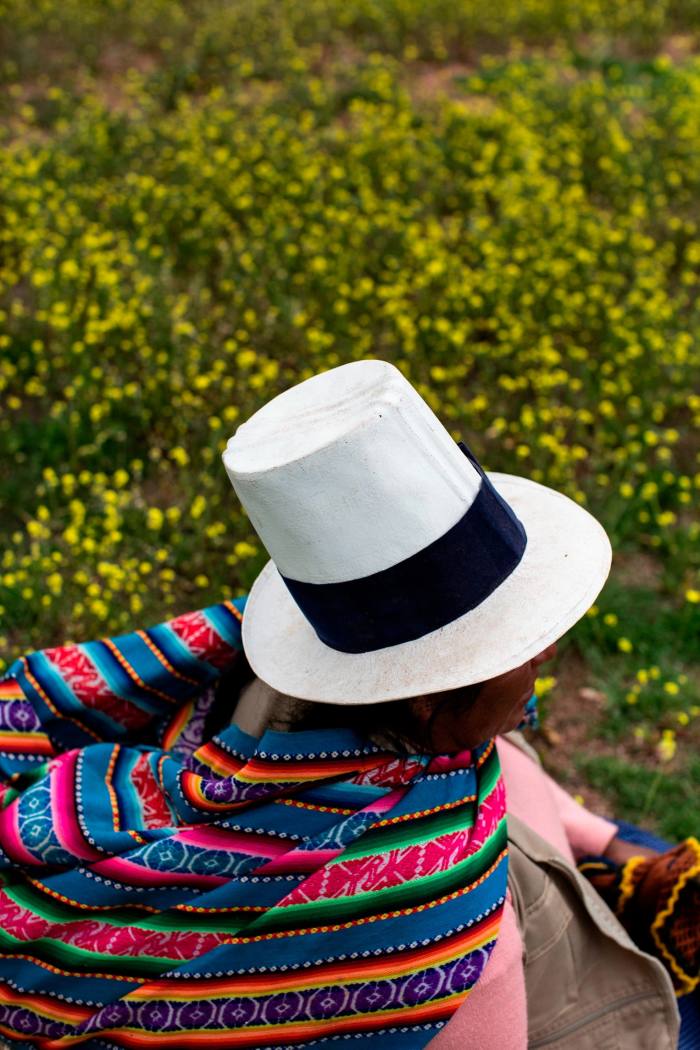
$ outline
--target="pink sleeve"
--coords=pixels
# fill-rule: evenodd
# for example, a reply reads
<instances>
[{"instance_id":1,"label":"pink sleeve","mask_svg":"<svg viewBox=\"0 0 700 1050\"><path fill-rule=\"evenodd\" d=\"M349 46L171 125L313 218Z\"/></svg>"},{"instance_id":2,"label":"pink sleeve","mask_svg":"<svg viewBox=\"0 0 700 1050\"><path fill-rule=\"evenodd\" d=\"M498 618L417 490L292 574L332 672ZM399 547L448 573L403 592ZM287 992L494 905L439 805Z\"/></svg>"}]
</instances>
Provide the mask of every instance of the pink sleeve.
<instances>
[{"instance_id":1,"label":"pink sleeve","mask_svg":"<svg viewBox=\"0 0 700 1050\"><path fill-rule=\"evenodd\" d=\"M603 854L612 839L617 833L617 826L612 822L591 812L579 803L546 773L555 803L572 849L576 857L586 854Z\"/></svg>"},{"instance_id":2,"label":"pink sleeve","mask_svg":"<svg viewBox=\"0 0 700 1050\"><path fill-rule=\"evenodd\" d=\"M498 939L482 976L471 993L436 1037L427 1044L426 1050L484 1050L527 1050L527 1014L522 942L509 892L506 898Z\"/></svg>"}]
</instances>

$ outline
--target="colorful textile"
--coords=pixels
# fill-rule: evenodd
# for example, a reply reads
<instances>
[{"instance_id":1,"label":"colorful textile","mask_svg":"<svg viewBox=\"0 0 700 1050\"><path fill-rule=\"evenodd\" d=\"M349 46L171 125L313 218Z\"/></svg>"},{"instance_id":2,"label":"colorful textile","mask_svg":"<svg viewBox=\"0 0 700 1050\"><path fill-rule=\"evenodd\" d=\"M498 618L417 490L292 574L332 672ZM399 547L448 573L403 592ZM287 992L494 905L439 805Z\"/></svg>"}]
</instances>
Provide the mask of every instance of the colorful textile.
<instances>
[{"instance_id":1,"label":"colorful textile","mask_svg":"<svg viewBox=\"0 0 700 1050\"><path fill-rule=\"evenodd\" d=\"M505 793L494 742L450 755L395 755L348 729L248 735L229 722L234 699L212 732L217 680L241 658L240 626L245 599L217 604L131 634L34 652L15 661L0 684L0 1034L8 1045L56 1050L69 1047L336 1047L338 1040L373 1040L385 1050L423 1048L450 1018L479 979L495 944L504 904L507 872Z\"/></svg>"},{"instance_id":2,"label":"colorful textile","mask_svg":"<svg viewBox=\"0 0 700 1050\"><path fill-rule=\"evenodd\" d=\"M700 1050L700 986L692 993L678 997L678 1005L681 1017L681 1026L679 1035L678 1050ZM673 844L649 831L624 820L616 819L617 833L619 838L630 843L647 847L663 852L672 848ZM501 939L499 935L499 945Z\"/></svg>"},{"instance_id":3,"label":"colorful textile","mask_svg":"<svg viewBox=\"0 0 700 1050\"><path fill-rule=\"evenodd\" d=\"M530 728L534 729L539 727L539 723L538 700L537 696L534 692L525 706L524 716L518 727L519 730Z\"/></svg>"},{"instance_id":4,"label":"colorful textile","mask_svg":"<svg viewBox=\"0 0 700 1050\"><path fill-rule=\"evenodd\" d=\"M677 997L688 994L700 986L700 843L694 836L654 857L636 856L619 865L604 857L586 857L581 859L579 868L618 917L637 945L663 962L672 978Z\"/></svg>"}]
</instances>

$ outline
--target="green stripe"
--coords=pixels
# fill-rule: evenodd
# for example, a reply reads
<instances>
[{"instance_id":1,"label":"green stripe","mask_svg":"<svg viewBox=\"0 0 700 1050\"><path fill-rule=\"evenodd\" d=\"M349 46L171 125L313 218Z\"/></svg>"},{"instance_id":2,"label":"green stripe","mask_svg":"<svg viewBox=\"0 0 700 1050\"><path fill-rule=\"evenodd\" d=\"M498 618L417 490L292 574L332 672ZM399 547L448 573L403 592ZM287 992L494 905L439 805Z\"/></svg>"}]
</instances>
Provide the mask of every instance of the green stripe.
<instances>
[{"instance_id":1,"label":"green stripe","mask_svg":"<svg viewBox=\"0 0 700 1050\"><path fill-rule=\"evenodd\" d=\"M133 927L141 929L165 932L218 932L235 933L255 919L260 914L234 909L222 914L214 911L210 914L190 913L180 914L169 911L158 914L144 914L142 910L115 909L108 912L76 907L58 902L45 896L33 887L20 883L15 884L7 883L3 888L8 897L20 907L51 922L97 921L114 928Z\"/></svg>"},{"instance_id":2,"label":"green stripe","mask_svg":"<svg viewBox=\"0 0 700 1050\"><path fill-rule=\"evenodd\" d=\"M346 847L338 857L328 862L329 866L349 860L386 852L391 849L419 843L462 828L467 829L473 827L473 819L465 819L465 809L469 809L469 818L474 815L478 806L492 792L500 775L500 763L491 761L495 752L495 748L480 771L477 787L478 799L446 811L441 811L393 826L384 826L369 830L355 843Z\"/></svg>"},{"instance_id":3,"label":"green stripe","mask_svg":"<svg viewBox=\"0 0 700 1050\"><path fill-rule=\"evenodd\" d=\"M0 809L5 809L17 798L21 795L22 791L11 787L7 789L0 806Z\"/></svg>"},{"instance_id":4,"label":"green stripe","mask_svg":"<svg viewBox=\"0 0 700 1050\"><path fill-rule=\"evenodd\" d=\"M251 932L293 929L298 929L353 919L399 908L411 907L450 893L475 881L492 865L507 843L507 824L504 816L489 840L479 851L445 871L413 880L395 887L296 905L273 908L253 924Z\"/></svg>"},{"instance_id":5,"label":"green stripe","mask_svg":"<svg viewBox=\"0 0 700 1050\"><path fill-rule=\"evenodd\" d=\"M475 805L473 801L451 810L442 811L427 817L418 818L393 826L384 826L368 832L355 843L345 848L339 856L329 861L328 866L363 857L382 853L405 846L418 844L422 841L430 841L437 837L459 829L473 828Z\"/></svg>"},{"instance_id":6,"label":"green stripe","mask_svg":"<svg viewBox=\"0 0 700 1050\"><path fill-rule=\"evenodd\" d=\"M160 973L180 960L176 959L138 956L139 957L118 956L108 953L90 952L50 938L37 938L30 941L24 941L14 937L0 928L0 949L6 957L19 954L31 956L64 969L84 971L89 975L94 975L95 971L105 972L112 976L126 975L131 976L147 976Z\"/></svg>"},{"instance_id":7,"label":"green stripe","mask_svg":"<svg viewBox=\"0 0 700 1050\"><path fill-rule=\"evenodd\" d=\"M487 759L478 771L478 801L480 802L490 794L494 787L501 773L501 767L495 743Z\"/></svg>"}]
</instances>

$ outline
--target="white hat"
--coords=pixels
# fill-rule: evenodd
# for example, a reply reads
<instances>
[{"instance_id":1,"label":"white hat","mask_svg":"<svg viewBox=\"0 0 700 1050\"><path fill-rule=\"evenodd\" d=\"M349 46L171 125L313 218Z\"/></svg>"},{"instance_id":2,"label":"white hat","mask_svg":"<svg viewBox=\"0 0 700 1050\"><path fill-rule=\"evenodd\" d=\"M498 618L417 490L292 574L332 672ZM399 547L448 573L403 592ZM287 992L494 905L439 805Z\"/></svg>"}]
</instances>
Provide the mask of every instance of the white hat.
<instances>
[{"instance_id":1,"label":"white hat","mask_svg":"<svg viewBox=\"0 0 700 1050\"><path fill-rule=\"evenodd\" d=\"M243 646L256 676L281 692L304 699L346 704L367 703L432 693L489 679L523 664L558 638L586 612L604 585L611 563L611 545L603 528L589 512L561 493L520 476L484 472L467 447L454 441L433 412L396 367L380 360L363 360L320 373L277 396L237 429L222 456L230 481L271 558L252 586L243 618Z\"/></svg>"}]
</instances>

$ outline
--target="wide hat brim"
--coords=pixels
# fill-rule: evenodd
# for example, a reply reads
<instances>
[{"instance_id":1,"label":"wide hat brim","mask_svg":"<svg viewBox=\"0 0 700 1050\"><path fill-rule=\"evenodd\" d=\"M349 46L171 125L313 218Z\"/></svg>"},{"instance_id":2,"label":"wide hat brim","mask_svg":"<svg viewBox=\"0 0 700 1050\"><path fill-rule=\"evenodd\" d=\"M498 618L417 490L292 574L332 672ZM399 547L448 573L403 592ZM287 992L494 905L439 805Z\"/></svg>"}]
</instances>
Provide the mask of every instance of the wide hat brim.
<instances>
[{"instance_id":1,"label":"wide hat brim","mask_svg":"<svg viewBox=\"0 0 700 1050\"><path fill-rule=\"evenodd\" d=\"M271 560L253 583L245 609L242 632L244 651L256 675L278 691L303 699L341 704L363 704L434 693L490 679L525 663L556 640L584 615L602 588L610 570L612 551L606 531L590 513L565 495L524 477L488 472L488 478L512 508L527 532L527 545L518 566L479 606L422 638L367 653L348 654L324 645L300 610Z\"/></svg>"}]
</instances>

